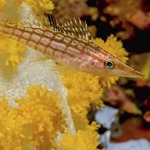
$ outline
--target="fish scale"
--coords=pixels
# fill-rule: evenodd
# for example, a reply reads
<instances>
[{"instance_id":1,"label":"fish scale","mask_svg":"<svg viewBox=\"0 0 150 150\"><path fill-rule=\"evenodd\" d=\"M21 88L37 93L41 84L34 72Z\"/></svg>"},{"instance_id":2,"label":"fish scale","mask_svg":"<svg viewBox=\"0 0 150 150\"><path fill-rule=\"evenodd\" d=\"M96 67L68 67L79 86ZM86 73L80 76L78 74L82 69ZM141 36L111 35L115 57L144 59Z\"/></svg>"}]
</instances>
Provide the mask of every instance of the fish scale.
<instances>
[{"instance_id":1,"label":"fish scale","mask_svg":"<svg viewBox=\"0 0 150 150\"><path fill-rule=\"evenodd\" d=\"M60 58L65 60L70 59L68 60L74 59L75 61L78 55L79 62L86 61L86 59L83 59L82 56L82 52L89 48L91 49L91 54L92 52L92 48L94 52L93 46L91 46L81 40L77 40L76 38L69 36L63 35L55 31L42 30L37 28L26 27L18 26L14 26L11 24L7 24L9 25L3 26L3 33L10 37L23 43L31 47L36 50L37 50L46 55L50 58L53 59L60 61ZM89 53L87 51L87 56L85 52L86 57L89 57ZM86 45L86 49L85 47ZM81 57L80 55L81 53Z\"/></svg>"},{"instance_id":2,"label":"fish scale","mask_svg":"<svg viewBox=\"0 0 150 150\"><path fill-rule=\"evenodd\" d=\"M7 36L23 43L42 53L47 56L47 57L56 61L56 62L69 67L72 69L97 75L115 76L134 77L138 78L139 77L143 77L143 75L139 72L133 69L121 62L109 53L89 40L87 39L89 37L89 33L87 31L87 26L84 22L84 26L81 22L81 20L79 20L79 25L77 20L75 20L73 25L72 21L68 22L70 23L72 27L71 28L67 27L63 30L63 26L59 25L57 21L55 21L58 26L54 27L55 28L51 30L47 28L46 29L38 27L17 26L17 25L10 23L5 23L1 22L0 25L0 33L7 35ZM74 28L79 28L80 33L75 31ZM52 16L52 20L56 20L53 18ZM68 32L67 29L71 29ZM86 38L85 40L84 37L86 37Z\"/></svg>"}]
</instances>

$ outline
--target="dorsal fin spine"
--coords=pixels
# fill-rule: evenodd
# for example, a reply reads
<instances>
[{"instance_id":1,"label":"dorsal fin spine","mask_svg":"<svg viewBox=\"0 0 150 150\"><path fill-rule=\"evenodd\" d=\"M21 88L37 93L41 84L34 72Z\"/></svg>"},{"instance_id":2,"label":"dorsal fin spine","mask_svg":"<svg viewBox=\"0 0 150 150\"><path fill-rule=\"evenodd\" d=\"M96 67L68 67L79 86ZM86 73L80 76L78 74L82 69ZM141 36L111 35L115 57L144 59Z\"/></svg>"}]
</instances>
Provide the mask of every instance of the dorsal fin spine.
<instances>
[{"instance_id":1,"label":"dorsal fin spine","mask_svg":"<svg viewBox=\"0 0 150 150\"><path fill-rule=\"evenodd\" d=\"M72 35L72 36L76 36L83 39L90 40L90 34L88 30L88 26L87 26L86 22L83 22L79 19L81 18L75 18L75 17L71 20L67 21L63 24L62 25L60 24L59 23L55 18L53 15L46 14L47 17L49 21L49 23L53 28L54 31L59 31L65 34Z\"/></svg>"}]
</instances>

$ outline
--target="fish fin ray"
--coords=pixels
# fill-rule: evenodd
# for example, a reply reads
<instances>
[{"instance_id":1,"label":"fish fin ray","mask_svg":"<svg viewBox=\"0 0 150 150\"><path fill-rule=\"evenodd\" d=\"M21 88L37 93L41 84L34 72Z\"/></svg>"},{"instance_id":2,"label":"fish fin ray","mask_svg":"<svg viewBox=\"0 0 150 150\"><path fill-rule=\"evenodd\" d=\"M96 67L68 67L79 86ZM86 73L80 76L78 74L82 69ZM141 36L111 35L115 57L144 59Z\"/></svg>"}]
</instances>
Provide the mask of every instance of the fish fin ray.
<instances>
[{"instance_id":1,"label":"fish fin ray","mask_svg":"<svg viewBox=\"0 0 150 150\"><path fill-rule=\"evenodd\" d=\"M56 67L62 76L63 75L72 74L78 70L76 70L68 66L66 66L62 64L56 62Z\"/></svg>"},{"instance_id":2,"label":"fish fin ray","mask_svg":"<svg viewBox=\"0 0 150 150\"><path fill-rule=\"evenodd\" d=\"M43 56L39 57L36 57L32 58L34 57L30 58L32 57L26 58L26 60L34 62L39 61L44 61L49 59L44 56L42 57Z\"/></svg>"},{"instance_id":3,"label":"fish fin ray","mask_svg":"<svg viewBox=\"0 0 150 150\"><path fill-rule=\"evenodd\" d=\"M76 37L84 39L89 41L90 39L91 41L91 36L89 31L88 28L87 23L82 21L81 20L80 18L76 18L69 20L65 23L64 24L60 24L55 17L51 14L46 14L44 15L48 18L50 26L54 27L53 28L53 30L61 32L72 36L76 36Z\"/></svg>"},{"instance_id":4,"label":"fish fin ray","mask_svg":"<svg viewBox=\"0 0 150 150\"><path fill-rule=\"evenodd\" d=\"M20 17L18 22L15 21L14 23L12 19L11 21L7 16L7 15L4 14L1 18L0 16L0 26L3 26L11 24L15 26L30 27L34 28L47 29L49 30L50 28L48 20L44 15L43 13L43 15L39 15L34 12L33 11L27 4L23 3L22 6L22 11L20 13Z\"/></svg>"},{"instance_id":5,"label":"fish fin ray","mask_svg":"<svg viewBox=\"0 0 150 150\"><path fill-rule=\"evenodd\" d=\"M49 22L47 18L46 18L44 14L42 15L37 14L34 12L33 11L33 10L24 3L22 4L23 10L21 16L21 24L26 27L28 27L37 28L44 29L48 30L46 29L51 29L49 25Z\"/></svg>"},{"instance_id":6,"label":"fish fin ray","mask_svg":"<svg viewBox=\"0 0 150 150\"><path fill-rule=\"evenodd\" d=\"M49 60L53 62L49 67L50 70L58 74L64 75L71 74L77 70L73 69L72 68L56 62L55 61L48 58L44 56L39 56L35 57L30 57L25 59L31 62L41 62Z\"/></svg>"}]
</instances>

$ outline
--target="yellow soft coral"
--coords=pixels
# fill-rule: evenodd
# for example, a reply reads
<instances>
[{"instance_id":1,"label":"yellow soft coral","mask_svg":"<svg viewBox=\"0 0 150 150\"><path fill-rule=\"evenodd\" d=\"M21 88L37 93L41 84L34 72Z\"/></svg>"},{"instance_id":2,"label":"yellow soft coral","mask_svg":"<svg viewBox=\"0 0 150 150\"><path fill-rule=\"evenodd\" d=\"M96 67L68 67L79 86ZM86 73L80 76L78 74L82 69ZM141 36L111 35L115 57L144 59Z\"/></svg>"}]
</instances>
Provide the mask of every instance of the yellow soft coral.
<instances>
[{"instance_id":1,"label":"yellow soft coral","mask_svg":"<svg viewBox=\"0 0 150 150\"><path fill-rule=\"evenodd\" d=\"M6 0L1 0L0 3L0 10L3 10L5 7L7 3L6 4Z\"/></svg>"},{"instance_id":2,"label":"yellow soft coral","mask_svg":"<svg viewBox=\"0 0 150 150\"><path fill-rule=\"evenodd\" d=\"M71 149L76 150L98 150L97 146L101 143L98 141L99 135L95 130L99 127L98 126L94 121L92 124L93 125L87 125L84 130L80 130L75 134L71 134L69 131L65 133L61 141L60 140L60 145L61 149L66 150L73 150Z\"/></svg>"},{"instance_id":3,"label":"yellow soft coral","mask_svg":"<svg viewBox=\"0 0 150 150\"><path fill-rule=\"evenodd\" d=\"M64 84L67 88L69 90L68 95L68 102L71 109L71 110L75 125L76 125L76 129L83 129L88 123L87 116L88 112L91 108L98 109L98 108L103 106L101 99L103 91L105 87L109 87L113 84L115 83L118 78L119 77L103 77L80 72L74 72L73 74L69 74L62 76L62 79ZM123 47L121 42L116 39L117 38L112 35L107 38L107 39L105 43L102 39L93 39L93 42L110 52L110 53L119 59L123 62L127 62L127 53Z\"/></svg>"},{"instance_id":4,"label":"yellow soft coral","mask_svg":"<svg viewBox=\"0 0 150 150\"><path fill-rule=\"evenodd\" d=\"M102 96L103 89L102 91L100 84L99 83L99 77L94 75L80 72L76 72L72 74L63 75L62 78L64 84L67 88L69 90L68 93L68 102L71 109L72 114L76 128L77 129L83 129L88 123L87 116L86 118L89 109L94 108L98 108L103 105L101 100L100 99L101 95Z\"/></svg>"},{"instance_id":5,"label":"yellow soft coral","mask_svg":"<svg viewBox=\"0 0 150 150\"><path fill-rule=\"evenodd\" d=\"M54 9L54 5L52 1L50 0L39 0L35 1L31 0L14 0L17 4L21 5L23 2L30 6L35 12L39 14L40 13L52 11Z\"/></svg>"},{"instance_id":6,"label":"yellow soft coral","mask_svg":"<svg viewBox=\"0 0 150 150\"><path fill-rule=\"evenodd\" d=\"M56 93L49 92L46 87L37 86L33 86L27 89L27 93L24 97L17 101L19 108L10 108L7 104L5 98L0 105L0 109L2 113L0 117L0 121L3 122L0 126L0 149L5 149L4 147L7 145L6 149L18 150L27 149L56 149L55 139L57 135L57 131L63 133L66 126L65 117L62 112L62 108L59 106L60 102L58 98ZM85 73L80 72L76 72L72 74L67 74L67 76L62 75L62 79L64 84L68 90L68 103L70 107L76 131L74 135L72 133L68 132L65 134L60 142L60 145L63 150L70 150L74 149L76 150L80 149L85 150L96 150L99 144L98 140L99 134L94 130L98 129L96 124L89 125L89 122L87 118L88 113L92 109L97 109L103 106L101 99L104 87L108 87L109 86L116 81L117 78L109 77L100 77L93 75ZM0 42L0 55L6 58L5 64L13 67L17 67L18 63L22 60L22 55L26 46L20 45L17 41L8 39L9 38L2 39L1 37ZM96 39L95 42L102 47L107 50L118 58L125 62L126 60L126 53L122 47L121 42L118 42L116 38L110 35L106 42ZM43 0L42 1L20 0L15 0L18 4L22 4L23 1L34 10L38 14L51 10L55 7L52 2ZM118 56L118 50L121 53ZM15 137L15 141L13 140Z\"/></svg>"},{"instance_id":7,"label":"yellow soft coral","mask_svg":"<svg viewBox=\"0 0 150 150\"><path fill-rule=\"evenodd\" d=\"M109 35L105 43L102 39L98 38L92 40L93 42L101 47L105 50L107 51L117 58L124 63L128 60L127 55L128 55L127 51L123 48L123 46L122 42L117 40L117 38L113 35Z\"/></svg>"},{"instance_id":8,"label":"yellow soft coral","mask_svg":"<svg viewBox=\"0 0 150 150\"><path fill-rule=\"evenodd\" d=\"M0 149L3 150L20 150L21 143L22 137L21 132L21 128L20 124L22 120L19 119L21 118L17 118L17 115L17 110L9 107L8 105L8 101L3 97L2 98L2 102L0 102L0 123ZM16 117L17 119L16 121ZM14 139L15 137L15 141Z\"/></svg>"},{"instance_id":9,"label":"yellow soft coral","mask_svg":"<svg viewBox=\"0 0 150 150\"><path fill-rule=\"evenodd\" d=\"M5 36L1 37L0 38L0 57L4 57L5 61L5 65L9 66L13 66L11 67L16 68L18 66L19 62L23 60L23 57L22 56L26 48L27 47L23 44L16 41L17 40L10 39L7 37L3 37Z\"/></svg>"},{"instance_id":10,"label":"yellow soft coral","mask_svg":"<svg viewBox=\"0 0 150 150\"><path fill-rule=\"evenodd\" d=\"M64 132L64 127L66 126L64 113L63 115L62 110L62 109L59 104L60 104L60 99L58 98L56 93L48 91L46 87L37 86L33 86L29 88L28 87L26 96L17 101L19 105L17 108L12 108L8 106L7 102L4 97L2 101L0 104L0 113L1 111L0 120L1 121L0 128L0 149L6 150L10 149L14 150L33 149L33 148L38 150L43 149L50 150L56 147L54 138L55 139L57 135L57 131Z\"/></svg>"}]
</instances>

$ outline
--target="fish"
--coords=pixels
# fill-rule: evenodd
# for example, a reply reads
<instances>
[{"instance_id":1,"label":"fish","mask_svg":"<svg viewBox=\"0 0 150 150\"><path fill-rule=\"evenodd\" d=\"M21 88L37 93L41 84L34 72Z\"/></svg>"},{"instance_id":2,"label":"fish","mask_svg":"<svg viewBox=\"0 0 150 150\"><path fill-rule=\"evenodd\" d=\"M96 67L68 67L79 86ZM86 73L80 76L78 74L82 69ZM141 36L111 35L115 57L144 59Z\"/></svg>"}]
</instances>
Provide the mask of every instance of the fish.
<instances>
[{"instance_id":1,"label":"fish","mask_svg":"<svg viewBox=\"0 0 150 150\"><path fill-rule=\"evenodd\" d=\"M61 66L66 66L63 68L67 68L73 70L89 73L96 75L103 76L115 76L124 77L139 78L143 77L143 74L139 72L128 66L116 58L108 52L99 46L93 43L91 39L90 32L89 34L87 23L82 21L78 18L73 18L72 20L68 20L65 24L60 24L54 16L50 14L45 14L45 21L42 26L35 20L31 24L30 19L27 23L23 23L19 25L5 20L1 20L0 27L0 34L3 34L11 38L23 43L32 48L38 51L43 54L50 59L54 60L58 64Z\"/></svg>"}]
</instances>

